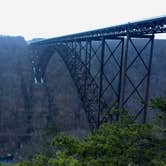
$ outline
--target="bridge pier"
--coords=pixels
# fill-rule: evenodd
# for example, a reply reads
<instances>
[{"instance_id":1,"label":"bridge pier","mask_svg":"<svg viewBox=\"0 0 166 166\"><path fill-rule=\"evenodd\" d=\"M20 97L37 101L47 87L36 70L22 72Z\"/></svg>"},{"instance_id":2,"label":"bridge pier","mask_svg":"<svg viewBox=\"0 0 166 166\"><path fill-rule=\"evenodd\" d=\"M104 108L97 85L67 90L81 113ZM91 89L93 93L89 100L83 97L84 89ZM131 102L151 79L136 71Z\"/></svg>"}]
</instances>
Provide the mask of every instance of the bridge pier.
<instances>
[{"instance_id":1,"label":"bridge pier","mask_svg":"<svg viewBox=\"0 0 166 166\"><path fill-rule=\"evenodd\" d=\"M154 49L154 35L131 35L129 34L126 37L125 53L124 53L124 60L123 60L122 87L121 87L121 99L120 99L120 104L122 109L131 110L132 107L134 108L132 104L129 100L131 100L134 97L135 98L135 95L138 97L138 103L135 104L140 105L139 108L137 108L136 112L134 112L134 119L136 120L143 113L143 116L142 119L138 120L146 124L146 118L147 118L148 101L149 102L149 91L150 91L150 76L151 76L151 66L152 66L153 49ZM131 73L130 70L133 69L134 65L136 65L135 68L139 69L137 71L134 72L140 72L140 73L135 73L137 75L138 79L131 78L135 76L133 75L134 73ZM136 55L133 55L135 57L131 60L131 55L130 56L129 49L133 48L135 52ZM137 45L139 44L137 42L139 38L139 40L142 40L142 48L140 49ZM132 91L129 92L129 88L132 88ZM141 72L143 72L143 76L142 75L140 76L140 74ZM143 89L140 89L141 85ZM144 71L141 71L142 68Z\"/></svg>"}]
</instances>

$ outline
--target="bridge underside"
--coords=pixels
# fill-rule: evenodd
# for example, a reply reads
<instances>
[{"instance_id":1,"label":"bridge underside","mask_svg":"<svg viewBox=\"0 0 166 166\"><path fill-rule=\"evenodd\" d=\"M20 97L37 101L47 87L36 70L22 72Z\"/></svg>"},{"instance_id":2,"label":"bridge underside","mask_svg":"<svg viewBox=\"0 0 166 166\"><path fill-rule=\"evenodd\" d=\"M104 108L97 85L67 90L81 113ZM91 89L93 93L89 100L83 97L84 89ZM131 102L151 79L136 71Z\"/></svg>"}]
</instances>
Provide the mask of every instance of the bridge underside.
<instances>
[{"instance_id":1,"label":"bridge underside","mask_svg":"<svg viewBox=\"0 0 166 166\"><path fill-rule=\"evenodd\" d=\"M108 29L99 30L58 38L48 40L30 45L33 54L32 59L36 81L42 83L44 79L47 66L50 59L54 52L57 51L64 61L69 71L77 89L79 95L84 107L89 124L92 129L97 128L104 122L112 122L118 119L118 114L113 113L116 108L123 110L128 110L135 120L145 123L147 118L147 113L149 96L151 69L153 52L154 38L155 33L165 33L166 17L161 20L151 20L150 23L145 21L140 23L136 23L124 25ZM153 23L160 23L160 26ZM142 32L140 28L142 25ZM119 31L118 28L122 28Z\"/></svg>"}]
</instances>

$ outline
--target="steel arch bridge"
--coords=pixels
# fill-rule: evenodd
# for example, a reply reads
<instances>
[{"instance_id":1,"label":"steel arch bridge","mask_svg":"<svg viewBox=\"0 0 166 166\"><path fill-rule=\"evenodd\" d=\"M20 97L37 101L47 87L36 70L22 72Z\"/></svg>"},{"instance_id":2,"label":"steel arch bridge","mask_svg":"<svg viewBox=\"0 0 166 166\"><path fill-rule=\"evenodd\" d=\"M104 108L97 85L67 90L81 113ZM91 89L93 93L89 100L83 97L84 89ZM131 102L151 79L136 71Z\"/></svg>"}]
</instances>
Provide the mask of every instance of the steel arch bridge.
<instances>
[{"instance_id":1,"label":"steel arch bridge","mask_svg":"<svg viewBox=\"0 0 166 166\"><path fill-rule=\"evenodd\" d=\"M150 19L101 29L80 33L44 40L37 42L31 43L29 47L32 53L31 61L32 61L34 70L35 78L38 83L42 83L44 79L47 66L50 59L55 51L61 56L69 71L74 82L83 105L89 124L92 129L97 128L104 122L111 122L117 119L119 115L113 115L111 112L112 108L116 107L122 110L128 109L135 119L144 123L146 123L150 86L150 81L155 34L162 33L166 33L166 17L160 17L158 18Z\"/></svg>"}]
</instances>

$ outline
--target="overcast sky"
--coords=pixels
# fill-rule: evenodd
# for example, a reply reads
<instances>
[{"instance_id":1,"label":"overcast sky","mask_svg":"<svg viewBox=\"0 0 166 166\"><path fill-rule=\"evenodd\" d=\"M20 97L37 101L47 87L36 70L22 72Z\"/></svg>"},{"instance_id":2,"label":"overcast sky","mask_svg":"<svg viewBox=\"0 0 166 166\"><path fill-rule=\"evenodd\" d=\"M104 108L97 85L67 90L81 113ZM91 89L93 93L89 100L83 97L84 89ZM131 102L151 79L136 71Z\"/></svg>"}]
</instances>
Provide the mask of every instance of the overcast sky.
<instances>
[{"instance_id":1,"label":"overcast sky","mask_svg":"<svg viewBox=\"0 0 166 166\"><path fill-rule=\"evenodd\" d=\"M141 19L154 17L166 14L166 0L0 0L0 34L9 35L22 35L28 40L32 38L42 37L47 38L73 33L90 30L98 28L107 27L113 25L125 23L130 22Z\"/></svg>"}]
</instances>

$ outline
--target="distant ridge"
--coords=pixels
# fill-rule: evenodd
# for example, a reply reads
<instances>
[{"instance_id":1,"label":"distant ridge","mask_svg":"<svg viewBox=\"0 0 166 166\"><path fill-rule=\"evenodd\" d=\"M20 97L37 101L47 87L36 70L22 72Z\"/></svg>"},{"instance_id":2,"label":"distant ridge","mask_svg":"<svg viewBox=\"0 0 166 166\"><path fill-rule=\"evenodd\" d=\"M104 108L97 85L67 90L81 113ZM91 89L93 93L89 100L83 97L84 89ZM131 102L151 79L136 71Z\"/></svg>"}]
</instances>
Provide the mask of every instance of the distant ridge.
<instances>
[{"instance_id":1,"label":"distant ridge","mask_svg":"<svg viewBox=\"0 0 166 166\"><path fill-rule=\"evenodd\" d=\"M44 38L33 38L32 40L28 40L27 43L30 44L34 42L38 42L46 39Z\"/></svg>"}]
</instances>

